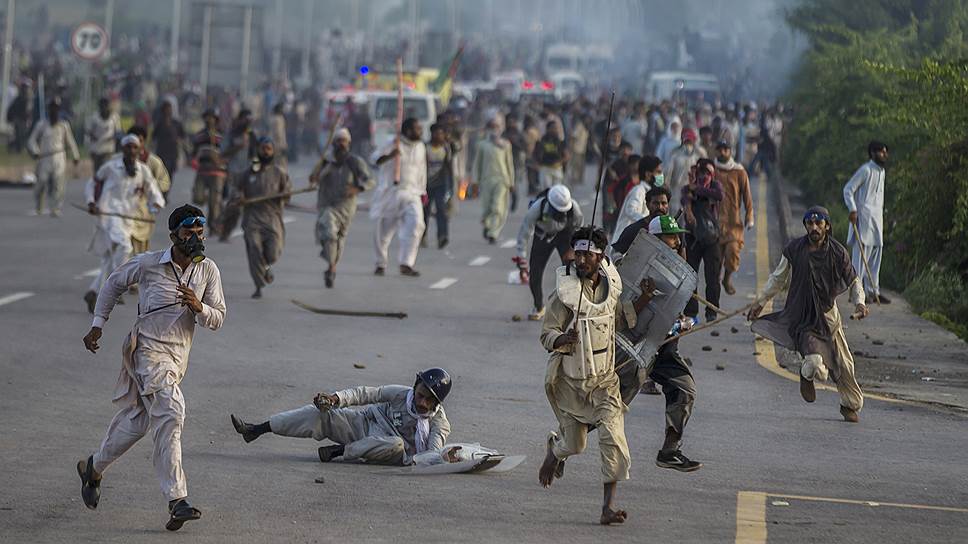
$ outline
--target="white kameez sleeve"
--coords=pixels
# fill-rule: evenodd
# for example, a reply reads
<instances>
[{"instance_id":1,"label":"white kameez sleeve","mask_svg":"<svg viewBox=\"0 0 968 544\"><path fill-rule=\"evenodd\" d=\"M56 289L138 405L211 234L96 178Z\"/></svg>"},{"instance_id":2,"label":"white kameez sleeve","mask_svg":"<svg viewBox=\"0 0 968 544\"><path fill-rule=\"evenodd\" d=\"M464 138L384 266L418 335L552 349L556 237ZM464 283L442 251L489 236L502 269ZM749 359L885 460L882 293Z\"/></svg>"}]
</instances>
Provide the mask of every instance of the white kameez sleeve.
<instances>
[{"instance_id":1,"label":"white kameez sleeve","mask_svg":"<svg viewBox=\"0 0 968 544\"><path fill-rule=\"evenodd\" d=\"M104 283L97 297L92 327L103 328L119 297L133 285L137 284L140 278L141 268L141 261L144 254L138 254L114 270Z\"/></svg>"},{"instance_id":2,"label":"white kameez sleeve","mask_svg":"<svg viewBox=\"0 0 968 544\"><path fill-rule=\"evenodd\" d=\"M843 195L845 204L849 212L853 212L857 211L857 204L855 198L856 193L862 185L868 181L869 177L869 167L865 164L859 168L845 186L843 190Z\"/></svg>"},{"instance_id":3,"label":"white kameez sleeve","mask_svg":"<svg viewBox=\"0 0 968 544\"><path fill-rule=\"evenodd\" d=\"M65 121L64 140L64 146L65 150L69 150L73 157L73 161L80 161L80 156L79 151L71 128L69 122Z\"/></svg>"},{"instance_id":4,"label":"white kameez sleeve","mask_svg":"<svg viewBox=\"0 0 968 544\"><path fill-rule=\"evenodd\" d=\"M221 282L219 269L213 262L211 267L212 273L206 284L205 290L200 301L202 304L202 311L196 315L196 322L205 327L211 330L217 330L222 326L226 311L225 301Z\"/></svg>"},{"instance_id":5,"label":"white kameez sleeve","mask_svg":"<svg viewBox=\"0 0 968 544\"><path fill-rule=\"evenodd\" d=\"M856 276L849 288L849 299L850 303L855 305L862 304L866 304L866 297L860 276Z\"/></svg>"},{"instance_id":6,"label":"white kameez sleeve","mask_svg":"<svg viewBox=\"0 0 968 544\"><path fill-rule=\"evenodd\" d=\"M763 302L772 298L781 291L788 286L791 274L791 269L788 261L785 256L782 256L777 266L767 279L763 292L760 297L765 299Z\"/></svg>"}]
</instances>

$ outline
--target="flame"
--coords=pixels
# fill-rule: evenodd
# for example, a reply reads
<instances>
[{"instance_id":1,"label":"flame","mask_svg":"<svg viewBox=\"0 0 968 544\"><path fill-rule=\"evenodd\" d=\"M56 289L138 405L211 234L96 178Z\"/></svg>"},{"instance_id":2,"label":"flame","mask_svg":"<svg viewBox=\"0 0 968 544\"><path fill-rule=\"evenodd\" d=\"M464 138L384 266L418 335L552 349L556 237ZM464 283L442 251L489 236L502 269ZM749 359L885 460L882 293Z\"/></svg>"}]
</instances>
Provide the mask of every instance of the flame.
<instances>
[{"instance_id":1,"label":"flame","mask_svg":"<svg viewBox=\"0 0 968 544\"><path fill-rule=\"evenodd\" d=\"M460 201L464 201L466 198L468 193L469 183L467 179L463 179L459 182L458 187L457 196Z\"/></svg>"}]
</instances>

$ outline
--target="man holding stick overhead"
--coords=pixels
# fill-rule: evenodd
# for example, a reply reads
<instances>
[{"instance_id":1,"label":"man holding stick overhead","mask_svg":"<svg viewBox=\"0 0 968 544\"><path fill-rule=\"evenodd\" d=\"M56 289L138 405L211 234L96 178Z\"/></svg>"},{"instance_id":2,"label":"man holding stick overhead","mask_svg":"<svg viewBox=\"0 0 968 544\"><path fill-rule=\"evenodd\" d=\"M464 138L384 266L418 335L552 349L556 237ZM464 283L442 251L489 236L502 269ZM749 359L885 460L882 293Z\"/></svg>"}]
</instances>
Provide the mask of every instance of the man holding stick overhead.
<instances>
[{"instance_id":1,"label":"man holding stick overhead","mask_svg":"<svg viewBox=\"0 0 968 544\"><path fill-rule=\"evenodd\" d=\"M805 401L811 403L816 399L814 379L827 379L828 374L836 384L841 397L840 411L846 422L857 422L864 398L854 374L854 364L835 299L849 289L850 301L856 306L853 316L859 319L867 316L864 292L846 249L832 236L829 212L823 207L815 206L808 209L803 220L807 235L790 242L783 251L781 259L766 283L762 299L768 299L788 287L788 295L783 310L756 319L764 307L759 302L750 309L748 315L753 331L788 349L798 351L804 359L800 372L800 392Z\"/></svg>"}]
</instances>

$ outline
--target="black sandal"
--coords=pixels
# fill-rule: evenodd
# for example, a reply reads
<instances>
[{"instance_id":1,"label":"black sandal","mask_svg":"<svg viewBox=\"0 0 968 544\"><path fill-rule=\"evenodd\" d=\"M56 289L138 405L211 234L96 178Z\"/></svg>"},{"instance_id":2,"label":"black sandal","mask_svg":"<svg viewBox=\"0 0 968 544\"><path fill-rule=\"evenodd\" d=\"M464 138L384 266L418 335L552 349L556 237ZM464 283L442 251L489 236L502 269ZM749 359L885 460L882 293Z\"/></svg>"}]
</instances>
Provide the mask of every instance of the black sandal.
<instances>
[{"instance_id":1,"label":"black sandal","mask_svg":"<svg viewBox=\"0 0 968 544\"><path fill-rule=\"evenodd\" d=\"M190 506L188 502L184 499L179 499L170 509L170 519L166 525L166 529L170 531L178 531L183 525L187 521L197 520L201 518L201 514L200 510Z\"/></svg>"},{"instance_id":2,"label":"black sandal","mask_svg":"<svg viewBox=\"0 0 968 544\"><path fill-rule=\"evenodd\" d=\"M81 495L84 503L86 507L92 510L96 509L98 505L100 494L100 480L95 480L92 478L94 470L93 467L93 455L86 460L79 461L77 465L77 471L82 482Z\"/></svg>"}]
</instances>

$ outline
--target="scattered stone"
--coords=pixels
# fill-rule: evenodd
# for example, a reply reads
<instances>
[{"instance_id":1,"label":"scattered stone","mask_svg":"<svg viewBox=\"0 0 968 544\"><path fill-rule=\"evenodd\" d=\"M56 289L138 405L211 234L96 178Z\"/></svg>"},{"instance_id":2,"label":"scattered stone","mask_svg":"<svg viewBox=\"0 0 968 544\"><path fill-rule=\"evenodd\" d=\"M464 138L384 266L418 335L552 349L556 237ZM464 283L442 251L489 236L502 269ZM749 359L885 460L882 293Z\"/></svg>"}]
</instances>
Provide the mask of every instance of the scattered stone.
<instances>
[{"instance_id":1,"label":"scattered stone","mask_svg":"<svg viewBox=\"0 0 968 544\"><path fill-rule=\"evenodd\" d=\"M707 352L712 350L712 347L707 345L703 346L701 348L702 351L707 351Z\"/></svg>"},{"instance_id":2,"label":"scattered stone","mask_svg":"<svg viewBox=\"0 0 968 544\"><path fill-rule=\"evenodd\" d=\"M725 366L724 364L717 364L715 368L716 368L717 371L724 371L726 367Z\"/></svg>"},{"instance_id":3,"label":"scattered stone","mask_svg":"<svg viewBox=\"0 0 968 544\"><path fill-rule=\"evenodd\" d=\"M753 354L754 356L761 355L761 352L757 351L754 351Z\"/></svg>"},{"instance_id":4,"label":"scattered stone","mask_svg":"<svg viewBox=\"0 0 968 544\"><path fill-rule=\"evenodd\" d=\"M786 507L790 506L789 502L785 501L772 501L772 506L785 507Z\"/></svg>"},{"instance_id":5,"label":"scattered stone","mask_svg":"<svg viewBox=\"0 0 968 544\"><path fill-rule=\"evenodd\" d=\"M900 360L907 360L907 357L903 355L899 355L896 357Z\"/></svg>"},{"instance_id":6,"label":"scattered stone","mask_svg":"<svg viewBox=\"0 0 968 544\"><path fill-rule=\"evenodd\" d=\"M936 381L935 380L935 378L926 376L921 378L921 381L928 382Z\"/></svg>"},{"instance_id":7,"label":"scattered stone","mask_svg":"<svg viewBox=\"0 0 968 544\"><path fill-rule=\"evenodd\" d=\"M730 332L734 334L738 333L738 329L735 327L731 327L730 330Z\"/></svg>"},{"instance_id":8,"label":"scattered stone","mask_svg":"<svg viewBox=\"0 0 968 544\"><path fill-rule=\"evenodd\" d=\"M727 348L723 348L722 351L723 352L727 352Z\"/></svg>"},{"instance_id":9,"label":"scattered stone","mask_svg":"<svg viewBox=\"0 0 968 544\"><path fill-rule=\"evenodd\" d=\"M358 369L365 369L366 367L364 364L360 363L354 363L353 366Z\"/></svg>"},{"instance_id":10,"label":"scattered stone","mask_svg":"<svg viewBox=\"0 0 968 544\"><path fill-rule=\"evenodd\" d=\"M711 336L716 337L720 336L720 334L719 332L714 330L710 334Z\"/></svg>"},{"instance_id":11,"label":"scattered stone","mask_svg":"<svg viewBox=\"0 0 968 544\"><path fill-rule=\"evenodd\" d=\"M325 480L323 476L318 476L320 477L315 478L314 482L318 484L322 484L325 483Z\"/></svg>"},{"instance_id":12,"label":"scattered stone","mask_svg":"<svg viewBox=\"0 0 968 544\"><path fill-rule=\"evenodd\" d=\"M384 356L381 354L377 354L376 356L377 358L381 358Z\"/></svg>"},{"instance_id":13,"label":"scattered stone","mask_svg":"<svg viewBox=\"0 0 968 544\"><path fill-rule=\"evenodd\" d=\"M879 346L884 345L884 341L880 340L872 340L872 344L874 345L878 345Z\"/></svg>"},{"instance_id":14,"label":"scattered stone","mask_svg":"<svg viewBox=\"0 0 968 544\"><path fill-rule=\"evenodd\" d=\"M518 322L522 321L523 317L519 314L514 314L511 319L512 319L513 322Z\"/></svg>"}]
</instances>

